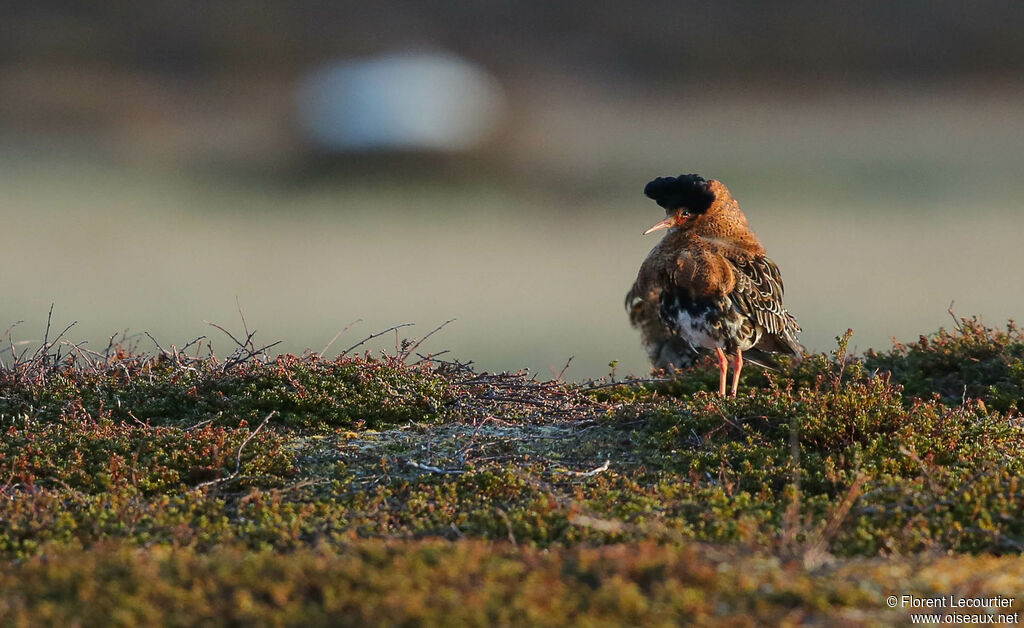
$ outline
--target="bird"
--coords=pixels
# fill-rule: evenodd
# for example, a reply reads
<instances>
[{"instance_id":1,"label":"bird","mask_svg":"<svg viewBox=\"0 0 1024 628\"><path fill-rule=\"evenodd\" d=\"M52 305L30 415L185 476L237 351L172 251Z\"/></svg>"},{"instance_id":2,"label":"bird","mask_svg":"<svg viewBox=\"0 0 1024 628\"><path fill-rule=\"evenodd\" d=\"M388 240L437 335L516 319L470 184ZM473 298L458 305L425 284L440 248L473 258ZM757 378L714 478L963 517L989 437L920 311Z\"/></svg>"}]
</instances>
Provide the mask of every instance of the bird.
<instances>
[{"instance_id":1,"label":"bird","mask_svg":"<svg viewBox=\"0 0 1024 628\"><path fill-rule=\"evenodd\" d=\"M728 370L732 364L731 395L736 396L744 358L763 367L773 364L770 354L803 355L804 347L796 340L801 328L782 303L784 288L780 272L751 228L736 199L720 180L707 180L695 173L655 178L644 187L644 194L664 209L666 217L642 233L646 235L663 229L668 231L643 262L625 302L631 325L640 331L641 340L654 369L681 369L693 365L702 354L715 353L720 373L719 394L726 397Z\"/></svg>"}]
</instances>

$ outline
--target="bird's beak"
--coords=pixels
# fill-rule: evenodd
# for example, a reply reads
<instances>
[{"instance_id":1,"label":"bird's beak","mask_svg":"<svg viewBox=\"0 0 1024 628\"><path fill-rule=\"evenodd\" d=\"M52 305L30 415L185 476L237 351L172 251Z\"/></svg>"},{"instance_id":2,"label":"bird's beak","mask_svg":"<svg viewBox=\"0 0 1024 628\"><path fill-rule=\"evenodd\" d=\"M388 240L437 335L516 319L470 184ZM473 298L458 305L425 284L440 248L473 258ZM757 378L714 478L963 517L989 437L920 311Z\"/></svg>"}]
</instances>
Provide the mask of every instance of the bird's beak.
<instances>
[{"instance_id":1,"label":"bird's beak","mask_svg":"<svg viewBox=\"0 0 1024 628\"><path fill-rule=\"evenodd\" d=\"M647 235L653 232L663 229L669 228L674 226L677 219L677 215L671 215L647 229L642 235Z\"/></svg>"}]
</instances>

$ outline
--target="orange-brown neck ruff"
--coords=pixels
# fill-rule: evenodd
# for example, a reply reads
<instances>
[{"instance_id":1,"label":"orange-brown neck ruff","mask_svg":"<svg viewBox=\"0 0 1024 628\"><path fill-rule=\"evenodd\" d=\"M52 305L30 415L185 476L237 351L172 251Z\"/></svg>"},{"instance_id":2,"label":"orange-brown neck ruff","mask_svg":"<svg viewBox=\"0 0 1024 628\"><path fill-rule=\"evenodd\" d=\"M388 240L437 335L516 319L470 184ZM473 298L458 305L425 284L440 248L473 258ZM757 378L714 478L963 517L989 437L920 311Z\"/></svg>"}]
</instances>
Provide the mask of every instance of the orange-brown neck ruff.
<instances>
[{"instance_id":1,"label":"orange-brown neck ruff","mask_svg":"<svg viewBox=\"0 0 1024 628\"><path fill-rule=\"evenodd\" d=\"M706 213L694 217L691 223L684 225L679 234L680 239L672 243L678 246L696 246L733 259L747 259L765 255L765 249L751 229L746 218L739 205L724 184L716 180L711 180L708 185L715 195L716 199Z\"/></svg>"},{"instance_id":2,"label":"orange-brown neck ruff","mask_svg":"<svg viewBox=\"0 0 1024 628\"><path fill-rule=\"evenodd\" d=\"M709 183L717 198L707 212L689 218L682 226L671 229L653 250L642 267L638 280L642 287L665 280L688 290L695 297L729 293L734 289L736 280L733 267L729 260L744 261L765 255L765 249L751 229L737 202L721 182L712 179Z\"/></svg>"}]
</instances>

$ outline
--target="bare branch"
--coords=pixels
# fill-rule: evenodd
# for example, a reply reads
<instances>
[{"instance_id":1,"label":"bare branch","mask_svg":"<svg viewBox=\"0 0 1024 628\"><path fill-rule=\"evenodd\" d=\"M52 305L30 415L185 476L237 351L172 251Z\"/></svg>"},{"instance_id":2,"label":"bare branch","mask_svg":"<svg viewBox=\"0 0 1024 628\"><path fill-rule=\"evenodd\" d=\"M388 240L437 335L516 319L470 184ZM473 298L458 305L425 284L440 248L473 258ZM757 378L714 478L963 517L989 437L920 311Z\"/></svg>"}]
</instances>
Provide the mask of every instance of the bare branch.
<instances>
[{"instance_id":1,"label":"bare branch","mask_svg":"<svg viewBox=\"0 0 1024 628\"><path fill-rule=\"evenodd\" d=\"M180 350L181 353L183 353L193 345L199 343L201 344L202 340L206 339L206 335L200 336L183 346ZM198 352L198 346L197 349Z\"/></svg>"},{"instance_id":2,"label":"bare branch","mask_svg":"<svg viewBox=\"0 0 1024 628\"><path fill-rule=\"evenodd\" d=\"M13 328L25 321L19 320L10 325L0 336L0 342L2 342L6 336L10 344L10 350L12 358L16 363L16 357L15 348L12 332ZM1 360L0 364L2 364Z\"/></svg>"},{"instance_id":3,"label":"bare branch","mask_svg":"<svg viewBox=\"0 0 1024 628\"><path fill-rule=\"evenodd\" d=\"M157 340L148 332L144 332L146 336L150 339L161 353L164 354L170 355L170 353L163 349Z\"/></svg>"},{"instance_id":4,"label":"bare branch","mask_svg":"<svg viewBox=\"0 0 1024 628\"><path fill-rule=\"evenodd\" d=\"M243 329L246 334L247 338L247 342L250 349L252 348L251 340L255 332L251 333L249 332L244 314L242 310L238 296L236 294L236 304L241 320L243 324Z\"/></svg>"},{"instance_id":5,"label":"bare branch","mask_svg":"<svg viewBox=\"0 0 1024 628\"><path fill-rule=\"evenodd\" d=\"M48 314L46 328L42 345L35 355L37 356L40 350L43 350L47 346L49 333L51 324L52 314L54 306L54 303L51 303Z\"/></svg>"},{"instance_id":6,"label":"bare branch","mask_svg":"<svg viewBox=\"0 0 1024 628\"><path fill-rule=\"evenodd\" d=\"M377 333L368 336L359 342L341 352L340 355L345 356L351 351L361 346L372 339L382 336L392 331L395 331L401 328L412 326L415 324L411 323L404 323L389 328Z\"/></svg>"},{"instance_id":7,"label":"bare branch","mask_svg":"<svg viewBox=\"0 0 1024 628\"><path fill-rule=\"evenodd\" d=\"M603 465L589 471L583 472L569 471L569 473L580 477L591 477L608 470L610 466L610 459L606 459Z\"/></svg>"},{"instance_id":8,"label":"bare branch","mask_svg":"<svg viewBox=\"0 0 1024 628\"><path fill-rule=\"evenodd\" d=\"M411 364L411 366L416 366L425 362L433 361L439 356L444 355L451 352L448 350L444 350L437 353L424 355L417 352L415 355L421 359Z\"/></svg>"},{"instance_id":9,"label":"bare branch","mask_svg":"<svg viewBox=\"0 0 1024 628\"><path fill-rule=\"evenodd\" d=\"M241 460L244 449L249 442L257 435L273 416L277 415L277 410L273 410L264 418L257 428L250 433L239 446L236 457L236 465L235 469L229 476L201 483L195 487L200 488L230 481L239 475L241 467Z\"/></svg>"},{"instance_id":10,"label":"bare branch","mask_svg":"<svg viewBox=\"0 0 1024 628\"><path fill-rule=\"evenodd\" d=\"M555 381L561 382L565 373L569 367L575 356L574 355L569 357L567 361L561 370L556 376Z\"/></svg>"},{"instance_id":11,"label":"bare branch","mask_svg":"<svg viewBox=\"0 0 1024 628\"><path fill-rule=\"evenodd\" d=\"M419 463L410 459L403 459L403 463L413 468L433 473L452 475L465 473L465 470L454 470L442 469L438 467Z\"/></svg>"},{"instance_id":12,"label":"bare branch","mask_svg":"<svg viewBox=\"0 0 1024 628\"><path fill-rule=\"evenodd\" d=\"M338 332L335 335L330 341L317 355L318 358L323 358L324 355L333 344L340 336L354 325L362 321L362 319L357 319L351 322Z\"/></svg>"},{"instance_id":13,"label":"bare branch","mask_svg":"<svg viewBox=\"0 0 1024 628\"><path fill-rule=\"evenodd\" d=\"M44 339L42 344L33 355L33 359L40 359L45 360L49 352L64 336L69 330L77 324L77 320L67 325L53 341L49 341L49 333L51 325L51 320L53 305L51 303L50 312L48 316L46 331L44 335Z\"/></svg>"},{"instance_id":14,"label":"bare branch","mask_svg":"<svg viewBox=\"0 0 1024 628\"><path fill-rule=\"evenodd\" d=\"M509 541L514 545L518 545L514 534L511 522L507 514L504 510L500 508L496 508L495 510L503 520L506 526Z\"/></svg>"},{"instance_id":15,"label":"bare branch","mask_svg":"<svg viewBox=\"0 0 1024 628\"><path fill-rule=\"evenodd\" d=\"M399 357L404 360L406 358L411 354L425 341L433 335L438 332L449 324L455 321L457 319L453 318L447 320L435 328L410 346L405 349Z\"/></svg>"},{"instance_id":16,"label":"bare branch","mask_svg":"<svg viewBox=\"0 0 1024 628\"><path fill-rule=\"evenodd\" d=\"M245 349L245 344L238 340L236 337L223 327L217 324L210 321L204 320L203 322L214 327L218 329L224 333L230 338L234 341L239 348Z\"/></svg>"},{"instance_id":17,"label":"bare branch","mask_svg":"<svg viewBox=\"0 0 1024 628\"><path fill-rule=\"evenodd\" d=\"M963 324L962 320L955 315L954 311L954 307L955 301L951 301L951 302L947 310L948 313L954 321L954 325L957 330L963 332L964 330Z\"/></svg>"},{"instance_id":18,"label":"bare branch","mask_svg":"<svg viewBox=\"0 0 1024 628\"><path fill-rule=\"evenodd\" d=\"M96 362L87 354L92 353L95 355L100 355L84 349L82 346L85 342L74 344L68 341L62 341L62 344L69 347L74 351L92 368L96 368ZM0 361L0 365L2 365L2 361Z\"/></svg>"}]
</instances>

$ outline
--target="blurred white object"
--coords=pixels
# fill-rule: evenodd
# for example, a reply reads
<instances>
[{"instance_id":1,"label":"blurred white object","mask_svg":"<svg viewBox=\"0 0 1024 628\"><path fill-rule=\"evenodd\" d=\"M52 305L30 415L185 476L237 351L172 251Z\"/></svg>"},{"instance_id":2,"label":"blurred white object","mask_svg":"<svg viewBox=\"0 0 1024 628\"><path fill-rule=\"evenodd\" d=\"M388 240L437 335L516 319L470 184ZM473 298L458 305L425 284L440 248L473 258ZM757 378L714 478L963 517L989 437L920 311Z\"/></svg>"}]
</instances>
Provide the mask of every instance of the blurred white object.
<instances>
[{"instance_id":1,"label":"blurred white object","mask_svg":"<svg viewBox=\"0 0 1024 628\"><path fill-rule=\"evenodd\" d=\"M480 67L460 58L445 53L403 53L380 56L370 59L335 63L314 71L301 82L298 93L298 114L303 131L311 141L323 148L340 151L380 149L457 151L471 148L481 142L498 124L504 109L504 95L498 82Z\"/></svg>"}]
</instances>

